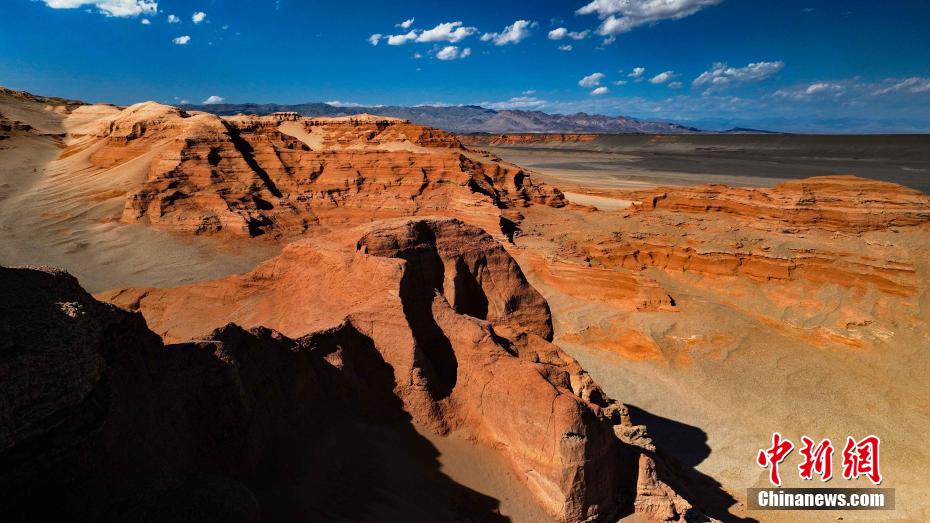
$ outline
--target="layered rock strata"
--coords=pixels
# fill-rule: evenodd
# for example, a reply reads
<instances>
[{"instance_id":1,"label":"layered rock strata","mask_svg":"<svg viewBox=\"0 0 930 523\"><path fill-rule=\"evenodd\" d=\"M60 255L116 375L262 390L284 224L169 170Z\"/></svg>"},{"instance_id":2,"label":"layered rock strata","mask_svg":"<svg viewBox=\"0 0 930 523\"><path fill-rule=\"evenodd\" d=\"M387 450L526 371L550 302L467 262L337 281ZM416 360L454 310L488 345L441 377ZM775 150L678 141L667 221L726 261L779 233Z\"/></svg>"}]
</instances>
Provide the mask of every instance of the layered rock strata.
<instances>
[{"instance_id":1,"label":"layered rock strata","mask_svg":"<svg viewBox=\"0 0 930 523\"><path fill-rule=\"evenodd\" d=\"M566 204L559 190L533 182L529 173L517 166L471 154L454 135L401 120L367 115L333 118L302 118L290 113L276 113L267 117L241 116L223 118L207 113L191 113L169 106L148 102L109 112L73 130L61 158L86 155L91 169L115 172L145 172L127 194L120 220L125 223L142 223L177 232L200 234L227 234L244 237L284 238L382 219L428 213L459 217L484 228L511 236L521 218L519 209L534 202L557 206Z\"/></svg>"},{"instance_id":2,"label":"layered rock strata","mask_svg":"<svg viewBox=\"0 0 930 523\"><path fill-rule=\"evenodd\" d=\"M415 422L440 435L458 431L499 452L545 510L562 521L595 521L634 511L657 518L677 518L695 510L675 489L649 474L640 479L640 467L674 468L651 448L625 436L633 429L620 405L607 398L575 360L547 341L552 335L551 317L545 301L526 281L518 266L493 238L455 219L400 219L291 244L280 256L243 275L172 289L127 289L105 293L102 298L144 314L151 328L169 340L188 339L222 317L248 328L262 324L293 338L347 323L369 340L393 372L394 392Z\"/></svg>"}]
</instances>

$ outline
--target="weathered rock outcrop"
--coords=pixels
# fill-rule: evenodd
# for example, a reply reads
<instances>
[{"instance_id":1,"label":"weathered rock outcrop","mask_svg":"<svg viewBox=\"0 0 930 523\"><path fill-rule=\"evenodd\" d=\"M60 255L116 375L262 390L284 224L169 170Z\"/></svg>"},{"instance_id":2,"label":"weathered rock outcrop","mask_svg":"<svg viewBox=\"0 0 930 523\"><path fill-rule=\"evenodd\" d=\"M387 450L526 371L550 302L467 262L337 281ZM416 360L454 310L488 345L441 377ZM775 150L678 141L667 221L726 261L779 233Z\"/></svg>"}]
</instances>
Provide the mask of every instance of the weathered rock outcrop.
<instances>
[{"instance_id":1,"label":"weathered rock outcrop","mask_svg":"<svg viewBox=\"0 0 930 523\"><path fill-rule=\"evenodd\" d=\"M744 276L761 281L804 281L862 289L874 287L883 292L900 296L913 296L917 290L917 276L914 266L907 262L898 262L854 255L846 253L822 252L815 250L795 250L781 255L738 245L725 250L702 245L697 242L675 245L668 239L632 239L600 242L585 248L585 255L594 266L615 267L637 270L653 267L666 271L679 271L711 276Z\"/></svg>"},{"instance_id":2,"label":"weathered rock outcrop","mask_svg":"<svg viewBox=\"0 0 930 523\"><path fill-rule=\"evenodd\" d=\"M754 227L779 227L789 229L817 229L853 233L930 223L930 197L919 191L896 184L850 176L824 176L783 183L770 189L751 189L733 188L721 185L710 185L691 188L686 187L666 188L639 192L632 197L643 202L634 206L635 211L644 212L655 209L689 213L724 213L743 218Z\"/></svg>"},{"instance_id":3,"label":"weathered rock outcrop","mask_svg":"<svg viewBox=\"0 0 930 523\"><path fill-rule=\"evenodd\" d=\"M29 133L33 131L33 128L27 124L11 119L0 113L0 140L4 140L8 139L16 134L23 133Z\"/></svg>"},{"instance_id":4,"label":"weathered rock outcrop","mask_svg":"<svg viewBox=\"0 0 930 523\"><path fill-rule=\"evenodd\" d=\"M401 120L367 115L332 118L301 118L286 112L263 117L241 115L225 118L205 113L190 112L148 101L103 116L74 132L62 157L86 154L91 168L126 173L122 178L144 170L145 175L127 195L120 220L126 223L139 222L174 231L199 234L228 233L235 236L283 238L376 220L428 213L457 217L511 237L521 217L518 209L534 202L557 206L566 204L559 190L533 182L529 174L519 167L469 153L454 135Z\"/></svg>"},{"instance_id":5,"label":"weathered rock outcrop","mask_svg":"<svg viewBox=\"0 0 930 523\"><path fill-rule=\"evenodd\" d=\"M601 520L648 505L641 513L654 516L682 517L692 506L661 481L649 479L650 501L635 501L640 457L667 466L654 452L622 442L623 408L606 397L573 358L545 340L552 335L551 318L545 301L527 282L511 257L489 236L455 219L402 219L294 243L279 256L245 275L173 289L130 289L105 293L104 299L143 313L154 330L171 340L187 338L221 317L245 326L265 325L290 336L299 336L347 321L370 341L393 371L394 392L416 422L439 434L460 431L498 451L548 512L564 521Z\"/></svg>"}]
</instances>

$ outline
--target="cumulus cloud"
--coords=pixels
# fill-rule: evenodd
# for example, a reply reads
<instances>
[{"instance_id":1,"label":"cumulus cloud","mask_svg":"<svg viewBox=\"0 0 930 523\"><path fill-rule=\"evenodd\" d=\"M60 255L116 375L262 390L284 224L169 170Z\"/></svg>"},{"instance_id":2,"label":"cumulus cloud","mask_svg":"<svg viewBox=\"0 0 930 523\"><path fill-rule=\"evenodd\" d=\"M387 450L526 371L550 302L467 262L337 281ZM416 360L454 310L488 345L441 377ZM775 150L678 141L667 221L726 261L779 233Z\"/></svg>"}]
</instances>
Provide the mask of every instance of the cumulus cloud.
<instances>
[{"instance_id":1,"label":"cumulus cloud","mask_svg":"<svg viewBox=\"0 0 930 523\"><path fill-rule=\"evenodd\" d=\"M191 39L192 38L188 35L184 35L173 39L172 42L177 45L184 45L188 44Z\"/></svg>"},{"instance_id":2,"label":"cumulus cloud","mask_svg":"<svg viewBox=\"0 0 930 523\"><path fill-rule=\"evenodd\" d=\"M465 26L460 21L437 24L434 28L421 32L415 41L420 42L441 42L446 41L452 43L456 43L476 33L478 28Z\"/></svg>"},{"instance_id":3,"label":"cumulus cloud","mask_svg":"<svg viewBox=\"0 0 930 523\"><path fill-rule=\"evenodd\" d=\"M141 21L141 23L144 25L150 25L151 23L150 19L144 18Z\"/></svg>"},{"instance_id":4,"label":"cumulus cloud","mask_svg":"<svg viewBox=\"0 0 930 523\"><path fill-rule=\"evenodd\" d=\"M588 88L598 86L604 78L606 74L599 72L597 72L590 75L583 77L578 83L579 86Z\"/></svg>"},{"instance_id":5,"label":"cumulus cloud","mask_svg":"<svg viewBox=\"0 0 930 523\"><path fill-rule=\"evenodd\" d=\"M400 23L395 25L395 27L399 27L403 29L408 29L411 27L415 20L415 18L410 18Z\"/></svg>"},{"instance_id":6,"label":"cumulus cloud","mask_svg":"<svg viewBox=\"0 0 930 523\"><path fill-rule=\"evenodd\" d=\"M480 106L496 110L531 109L538 109L546 105L549 103L545 100L530 96L521 96L512 98L506 101L498 102L483 102L479 104Z\"/></svg>"},{"instance_id":7,"label":"cumulus cloud","mask_svg":"<svg viewBox=\"0 0 930 523\"><path fill-rule=\"evenodd\" d=\"M565 38L568 34L568 30L564 27L560 27L549 31L548 36L549 40L560 40Z\"/></svg>"},{"instance_id":8,"label":"cumulus cloud","mask_svg":"<svg viewBox=\"0 0 930 523\"><path fill-rule=\"evenodd\" d=\"M43 0L48 7L56 9L69 9L81 7L85 5L89 5L98 9L100 13L110 17L135 17L141 15L153 15L157 13L158 6L157 1L151 0Z\"/></svg>"},{"instance_id":9,"label":"cumulus cloud","mask_svg":"<svg viewBox=\"0 0 930 523\"><path fill-rule=\"evenodd\" d=\"M716 63L707 71L698 76L691 84L697 87L708 86L705 94L720 91L736 84L765 80L777 74L784 66L783 61L763 61L749 64L739 68L730 67L725 63Z\"/></svg>"},{"instance_id":10,"label":"cumulus cloud","mask_svg":"<svg viewBox=\"0 0 930 523\"><path fill-rule=\"evenodd\" d=\"M173 14L169 14L167 18L168 23L171 24L181 23L181 19L180 18Z\"/></svg>"},{"instance_id":11,"label":"cumulus cloud","mask_svg":"<svg viewBox=\"0 0 930 523\"><path fill-rule=\"evenodd\" d=\"M628 77L636 79L641 79L643 76L646 70L644 67L636 67L632 69L632 70L628 75Z\"/></svg>"},{"instance_id":12,"label":"cumulus cloud","mask_svg":"<svg viewBox=\"0 0 930 523\"><path fill-rule=\"evenodd\" d=\"M380 42L382 38L383 35L377 33L369 36L368 41L372 46L377 46Z\"/></svg>"},{"instance_id":13,"label":"cumulus cloud","mask_svg":"<svg viewBox=\"0 0 930 523\"><path fill-rule=\"evenodd\" d=\"M874 91L874 95L885 95L895 93L907 92L916 94L930 92L930 78L910 77L886 87Z\"/></svg>"},{"instance_id":14,"label":"cumulus cloud","mask_svg":"<svg viewBox=\"0 0 930 523\"><path fill-rule=\"evenodd\" d=\"M560 27L548 32L548 38L552 40L561 40L567 37L576 40L583 40L590 34L590 30L581 31L577 32L573 31L568 31L565 27Z\"/></svg>"},{"instance_id":15,"label":"cumulus cloud","mask_svg":"<svg viewBox=\"0 0 930 523\"><path fill-rule=\"evenodd\" d=\"M675 81L668 84L668 87L674 89L679 89L683 87L683 83L679 81Z\"/></svg>"},{"instance_id":16,"label":"cumulus cloud","mask_svg":"<svg viewBox=\"0 0 930 523\"><path fill-rule=\"evenodd\" d=\"M471 48L458 49L460 48L456 46L447 46L444 47L436 53L435 57L440 60L447 61L469 57L471 53Z\"/></svg>"},{"instance_id":17,"label":"cumulus cloud","mask_svg":"<svg viewBox=\"0 0 930 523\"><path fill-rule=\"evenodd\" d=\"M495 45L500 46L510 44L517 44L527 38L532 34L532 30L538 26L537 22L524 20L516 20L513 24L509 25L500 33L485 33L481 38L482 41L492 41Z\"/></svg>"},{"instance_id":18,"label":"cumulus cloud","mask_svg":"<svg viewBox=\"0 0 930 523\"><path fill-rule=\"evenodd\" d=\"M388 45L403 45L409 42L444 42L457 43L472 35L477 33L477 28L466 26L460 21L441 23L431 29L423 30L411 29L409 32L400 34L383 36L381 38L386 38ZM406 22L414 23L412 18L397 25L408 29L409 24L405 26Z\"/></svg>"},{"instance_id":19,"label":"cumulus cloud","mask_svg":"<svg viewBox=\"0 0 930 523\"><path fill-rule=\"evenodd\" d=\"M590 95L593 96L598 96L606 94L610 91L607 87L601 86L602 87L598 87L591 91Z\"/></svg>"},{"instance_id":20,"label":"cumulus cloud","mask_svg":"<svg viewBox=\"0 0 930 523\"><path fill-rule=\"evenodd\" d=\"M411 30L411 31L405 34L391 35L387 36L387 41L388 45L396 46L397 45L403 45L408 42L416 41L418 35L415 30Z\"/></svg>"},{"instance_id":21,"label":"cumulus cloud","mask_svg":"<svg viewBox=\"0 0 930 523\"><path fill-rule=\"evenodd\" d=\"M719 4L724 0L593 0L577 10L575 14L582 15L596 14L602 21L597 33L605 36L611 36L628 32L636 27L657 22L668 19L677 20L692 15L705 8Z\"/></svg>"},{"instance_id":22,"label":"cumulus cloud","mask_svg":"<svg viewBox=\"0 0 930 523\"><path fill-rule=\"evenodd\" d=\"M649 81L650 83L658 85L658 84L662 84L672 79L677 75L672 71L665 71L652 77Z\"/></svg>"},{"instance_id":23,"label":"cumulus cloud","mask_svg":"<svg viewBox=\"0 0 930 523\"><path fill-rule=\"evenodd\" d=\"M573 46L570 44L566 44L558 46L558 50L566 52L568 52L573 50Z\"/></svg>"},{"instance_id":24,"label":"cumulus cloud","mask_svg":"<svg viewBox=\"0 0 930 523\"><path fill-rule=\"evenodd\" d=\"M196 24L198 24L202 22L206 19L206 13L205 13L201 11L197 11L199 12L195 12L192 16L192 21Z\"/></svg>"},{"instance_id":25,"label":"cumulus cloud","mask_svg":"<svg viewBox=\"0 0 930 523\"><path fill-rule=\"evenodd\" d=\"M225 102L225 100L222 96L212 95L206 99L201 103L205 105L221 104Z\"/></svg>"}]
</instances>

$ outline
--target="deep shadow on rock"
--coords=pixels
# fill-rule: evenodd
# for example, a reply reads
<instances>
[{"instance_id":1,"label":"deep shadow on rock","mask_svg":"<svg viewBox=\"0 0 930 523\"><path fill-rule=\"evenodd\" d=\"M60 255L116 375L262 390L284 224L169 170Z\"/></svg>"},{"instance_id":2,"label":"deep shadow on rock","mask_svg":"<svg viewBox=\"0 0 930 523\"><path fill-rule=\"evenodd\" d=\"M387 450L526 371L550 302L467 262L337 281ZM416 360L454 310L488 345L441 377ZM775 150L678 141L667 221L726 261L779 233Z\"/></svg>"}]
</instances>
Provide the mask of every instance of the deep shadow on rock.
<instances>
[{"instance_id":1,"label":"deep shadow on rock","mask_svg":"<svg viewBox=\"0 0 930 523\"><path fill-rule=\"evenodd\" d=\"M695 467L705 460L710 454L711 450L707 443L707 435L702 429L653 414L638 407L627 403L631 420L636 425L644 425L648 427L650 436L657 446L663 449L687 467Z\"/></svg>"},{"instance_id":2,"label":"deep shadow on rock","mask_svg":"<svg viewBox=\"0 0 930 523\"><path fill-rule=\"evenodd\" d=\"M230 323L200 340L166 346L147 328L141 317L95 301L67 274L52 270L0 269L0 286L5 292L0 304L0 365L3 369L0 446L0 503L4 508L3 521L207 521L240 522L294 520L395 521L402 515L423 519L501 521L498 501L455 482L440 472L436 448L416 432L394 391L393 371L368 338L347 323L294 340L262 327L247 331Z\"/></svg>"},{"instance_id":3,"label":"deep shadow on rock","mask_svg":"<svg viewBox=\"0 0 930 523\"><path fill-rule=\"evenodd\" d=\"M686 521L705 521L709 518L727 523L750 523L758 520L733 515L730 510L738 502L730 493L726 492L717 480L699 471L695 467L702 462L712 453L707 443L707 434L700 428L657 415L635 406L626 404L631 422L637 426L644 425L648 427L648 445L653 446L657 464L654 469L647 471L655 474L660 481L671 486L680 495L701 511L694 510L683 515ZM640 474L645 473L641 466Z\"/></svg>"}]
</instances>

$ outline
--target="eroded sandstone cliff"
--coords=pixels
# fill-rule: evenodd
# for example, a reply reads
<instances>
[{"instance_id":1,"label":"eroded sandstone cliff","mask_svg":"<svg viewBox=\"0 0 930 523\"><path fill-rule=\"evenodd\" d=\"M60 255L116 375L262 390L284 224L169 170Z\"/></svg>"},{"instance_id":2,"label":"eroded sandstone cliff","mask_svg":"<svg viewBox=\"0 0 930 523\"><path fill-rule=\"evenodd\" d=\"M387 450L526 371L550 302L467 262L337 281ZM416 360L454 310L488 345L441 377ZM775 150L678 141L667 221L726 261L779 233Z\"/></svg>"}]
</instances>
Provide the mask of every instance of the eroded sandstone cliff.
<instances>
[{"instance_id":1,"label":"eroded sandstone cliff","mask_svg":"<svg viewBox=\"0 0 930 523\"><path fill-rule=\"evenodd\" d=\"M240 116L222 118L208 113L190 113L152 101L106 112L96 119L73 127L61 158L86 156L91 170L117 173L142 170L145 174L126 192L121 222L144 223L174 232L283 238L381 219L427 213L456 216L503 235L512 235L520 218L519 209L533 202L564 206L564 200L558 190L532 181L530 174L519 167L470 153L452 134L399 120L368 115L333 118L302 118L290 113L277 113L266 117Z\"/></svg>"},{"instance_id":2,"label":"eroded sandstone cliff","mask_svg":"<svg viewBox=\"0 0 930 523\"><path fill-rule=\"evenodd\" d=\"M658 519L681 518L694 508L676 492L682 486L663 483L675 466L656 453L655 448L635 437L624 407L608 399L576 361L547 340L553 335L547 302L529 285L513 259L488 235L455 219L402 219L362 227L292 244L278 257L243 275L172 289L128 289L106 293L104 299L144 314L150 326L168 340L188 339L223 318L246 327L264 325L293 338L347 323L369 340L393 373L394 392L415 422L436 433L463 432L480 443L497 450L548 513L564 521L595 521L633 511ZM641 467L662 472L641 475Z\"/></svg>"},{"instance_id":3,"label":"eroded sandstone cliff","mask_svg":"<svg viewBox=\"0 0 930 523\"><path fill-rule=\"evenodd\" d=\"M885 229L894 226L909 226L930 223L930 197L917 190L892 183L849 176L823 176L782 183L770 189L746 189L715 185L693 187L660 188L633 193L631 197L642 202L634 206L635 210L645 212L655 209L698 214L721 213L744 219L747 225L763 228L778 227L791 230L816 229L851 233Z\"/></svg>"}]
</instances>

